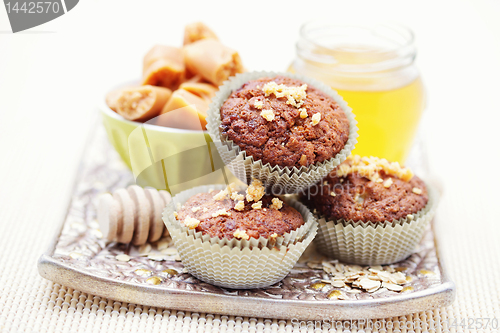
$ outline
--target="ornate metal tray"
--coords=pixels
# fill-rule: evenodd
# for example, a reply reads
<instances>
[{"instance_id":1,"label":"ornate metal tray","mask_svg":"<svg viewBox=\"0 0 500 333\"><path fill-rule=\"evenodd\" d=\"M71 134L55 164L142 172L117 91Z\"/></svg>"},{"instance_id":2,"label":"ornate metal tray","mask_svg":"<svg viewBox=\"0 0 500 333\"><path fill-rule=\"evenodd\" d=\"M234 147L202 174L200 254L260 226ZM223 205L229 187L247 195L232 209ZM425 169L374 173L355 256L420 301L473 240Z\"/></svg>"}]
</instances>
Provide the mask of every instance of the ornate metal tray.
<instances>
[{"instance_id":1,"label":"ornate metal tray","mask_svg":"<svg viewBox=\"0 0 500 333\"><path fill-rule=\"evenodd\" d=\"M96 198L99 193L130 185L133 181L131 173L121 161L106 139L103 129L99 127L91 137L84 155L66 217L50 248L40 258L38 264L39 273L45 278L80 291L120 301L188 311L241 316L307 320L336 319L367 319L393 317L448 306L454 300L455 286L448 278L441 259L432 226L414 254L404 261L391 266L404 270L410 281L400 293L383 288L375 292L345 293L347 299L331 299L334 286L320 282L329 276L317 265L325 258L315 252L313 244L304 254L299 262L284 280L268 288L249 290L228 290L199 281L186 272L168 238L141 248L114 243L106 244L101 236L96 219Z\"/></svg>"}]
</instances>

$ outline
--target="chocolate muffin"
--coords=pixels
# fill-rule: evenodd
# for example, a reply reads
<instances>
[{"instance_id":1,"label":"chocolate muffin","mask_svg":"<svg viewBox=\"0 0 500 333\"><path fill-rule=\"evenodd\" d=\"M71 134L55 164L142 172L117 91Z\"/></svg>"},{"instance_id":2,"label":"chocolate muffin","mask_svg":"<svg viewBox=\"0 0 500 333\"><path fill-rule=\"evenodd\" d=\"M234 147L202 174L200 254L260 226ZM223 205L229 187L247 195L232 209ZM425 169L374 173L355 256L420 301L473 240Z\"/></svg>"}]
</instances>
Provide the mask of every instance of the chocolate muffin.
<instances>
[{"instance_id":1,"label":"chocolate muffin","mask_svg":"<svg viewBox=\"0 0 500 333\"><path fill-rule=\"evenodd\" d=\"M409 169L402 167L397 163L391 163L383 159L354 156L349 158L317 186L311 187L303 198L309 207L316 209L317 213L329 220L336 220L374 222L394 221L407 217L411 217L427 205L428 199L428 193L424 182L419 178L413 175Z\"/></svg>"},{"instance_id":2,"label":"chocolate muffin","mask_svg":"<svg viewBox=\"0 0 500 333\"><path fill-rule=\"evenodd\" d=\"M259 181L254 181L245 192L235 191L231 185L224 190L196 194L187 201L177 213L176 219L188 227L214 237L231 239L236 238L245 239L262 237L267 238L276 238L297 229L304 224L303 216L295 209L276 197L264 194L264 189Z\"/></svg>"},{"instance_id":3,"label":"chocolate muffin","mask_svg":"<svg viewBox=\"0 0 500 333\"><path fill-rule=\"evenodd\" d=\"M220 130L221 135L232 141L255 160L261 160L264 165L268 163L272 166L301 168L307 166L333 158L343 149L349 137L349 121L342 109L333 98L318 89L299 80L284 76L277 76L273 78L268 77L249 81L230 95L220 108L221 120Z\"/></svg>"}]
</instances>

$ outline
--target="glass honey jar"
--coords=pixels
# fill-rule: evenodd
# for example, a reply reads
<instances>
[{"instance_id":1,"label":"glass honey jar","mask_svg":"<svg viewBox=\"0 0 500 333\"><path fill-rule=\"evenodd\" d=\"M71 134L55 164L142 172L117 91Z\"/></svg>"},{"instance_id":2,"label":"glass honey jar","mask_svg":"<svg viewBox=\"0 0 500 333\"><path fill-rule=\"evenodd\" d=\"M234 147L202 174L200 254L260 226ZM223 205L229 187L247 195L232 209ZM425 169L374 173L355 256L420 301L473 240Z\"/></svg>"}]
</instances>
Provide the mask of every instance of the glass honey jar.
<instances>
[{"instance_id":1,"label":"glass honey jar","mask_svg":"<svg viewBox=\"0 0 500 333\"><path fill-rule=\"evenodd\" d=\"M376 156L404 163L410 151L425 103L424 90L419 72L415 65L416 50L413 32L408 28L395 24L378 23L344 24L327 21L315 21L302 25L300 32L300 38L296 45L296 56L288 71L319 79L329 85L341 95L352 108L358 122L359 132L358 143L353 153L363 156Z\"/></svg>"}]
</instances>

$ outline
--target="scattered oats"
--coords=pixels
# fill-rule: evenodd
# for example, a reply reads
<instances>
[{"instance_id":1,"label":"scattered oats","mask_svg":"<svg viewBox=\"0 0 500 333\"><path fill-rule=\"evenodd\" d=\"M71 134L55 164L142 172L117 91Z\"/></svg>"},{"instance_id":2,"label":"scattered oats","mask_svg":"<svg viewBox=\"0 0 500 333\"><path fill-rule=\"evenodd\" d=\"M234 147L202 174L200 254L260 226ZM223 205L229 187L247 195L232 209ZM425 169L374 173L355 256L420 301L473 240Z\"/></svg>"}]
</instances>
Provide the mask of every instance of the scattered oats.
<instances>
[{"instance_id":1,"label":"scattered oats","mask_svg":"<svg viewBox=\"0 0 500 333\"><path fill-rule=\"evenodd\" d=\"M91 229L91 231L98 239L102 239L103 237L103 236L102 232L98 229Z\"/></svg>"},{"instance_id":2,"label":"scattered oats","mask_svg":"<svg viewBox=\"0 0 500 333\"><path fill-rule=\"evenodd\" d=\"M306 92L307 88L306 83L299 87L292 86L288 86L283 84L278 85L276 82L272 81L267 83L262 87L262 91L264 92L266 97L273 94L278 98L285 97L287 98L287 104L300 108L303 104L304 100L307 96Z\"/></svg>"},{"instance_id":3,"label":"scattered oats","mask_svg":"<svg viewBox=\"0 0 500 333\"><path fill-rule=\"evenodd\" d=\"M114 257L119 261L126 262L130 261L131 257L125 254L121 254Z\"/></svg>"},{"instance_id":4,"label":"scattered oats","mask_svg":"<svg viewBox=\"0 0 500 333\"><path fill-rule=\"evenodd\" d=\"M193 207L192 210L193 213L195 213L202 208L200 207Z\"/></svg>"},{"instance_id":5,"label":"scattered oats","mask_svg":"<svg viewBox=\"0 0 500 333\"><path fill-rule=\"evenodd\" d=\"M280 209L283 207L283 201L282 201L278 198L273 198L272 200L272 204L268 207L271 209L279 210Z\"/></svg>"},{"instance_id":6,"label":"scattered oats","mask_svg":"<svg viewBox=\"0 0 500 333\"><path fill-rule=\"evenodd\" d=\"M144 255L150 253L152 249L151 245L148 243L141 245L138 250L141 255Z\"/></svg>"},{"instance_id":7,"label":"scattered oats","mask_svg":"<svg viewBox=\"0 0 500 333\"><path fill-rule=\"evenodd\" d=\"M383 185L385 188L389 188L393 183L392 178L389 178L385 180L383 184Z\"/></svg>"},{"instance_id":8,"label":"scattered oats","mask_svg":"<svg viewBox=\"0 0 500 333\"><path fill-rule=\"evenodd\" d=\"M375 182L380 183L384 182L383 181L383 179L381 178L377 178L375 181Z\"/></svg>"},{"instance_id":9,"label":"scattered oats","mask_svg":"<svg viewBox=\"0 0 500 333\"><path fill-rule=\"evenodd\" d=\"M412 190L413 193L421 195L419 194L422 194L422 189L416 187L415 186Z\"/></svg>"},{"instance_id":10,"label":"scattered oats","mask_svg":"<svg viewBox=\"0 0 500 333\"><path fill-rule=\"evenodd\" d=\"M383 267L379 265L374 265L376 266L370 266L370 269L368 270L373 271L371 270L382 271L383 269Z\"/></svg>"},{"instance_id":11,"label":"scattered oats","mask_svg":"<svg viewBox=\"0 0 500 333\"><path fill-rule=\"evenodd\" d=\"M197 228L200 223L200 221L199 220L195 218L191 218L190 216L187 216L184 220L183 222L185 226L189 228L189 229L193 229Z\"/></svg>"},{"instance_id":12,"label":"scattered oats","mask_svg":"<svg viewBox=\"0 0 500 333\"><path fill-rule=\"evenodd\" d=\"M169 239L162 239L157 242L156 246L159 251L161 251L168 248L170 246L170 242Z\"/></svg>"},{"instance_id":13,"label":"scattered oats","mask_svg":"<svg viewBox=\"0 0 500 333\"><path fill-rule=\"evenodd\" d=\"M337 288L341 288L346 286L344 282L342 281L333 281L332 284L332 286Z\"/></svg>"},{"instance_id":14,"label":"scattered oats","mask_svg":"<svg viewBox=\"0 0 500 333\"><path fill-rule=\"evenodd\" d=\"M144 277L150 276L153 273L149 270L143 269L138 269L134 271L137 275Z\"/></svg>"},{"instance_id":15,"label":"scattered oats","mask_svg":"<svg viewBox=\"0 0 500 333\"><path fill-rule=\"evenodd\" d=\"M411 276L406 276L405 278L407 283L411 282L413 279Z\"/></svg>"},{"instance_id":16,"label":"scattered oats","mask_svg":"<svg viewBox=\"0 0 500 333\"><path fill-rule=\"evenodd\" d=\"M349 289L345 291L348 293L357 294L358 294L362 292L361 290L357 289Z\"/></svg>"},{"instance_id":17,"label":"scattered oats","mask_svg":"<svg viewBox=\"0 0 500 333\"><path fill-rule=\"evenodd\" d=\"M401 291L401 292L412 291L415 289L411 286L408 286L404 287Z\"/></svg>"},{"instance_id":18,"label":"scattered oats","mask_svg":"<svg viewBox=\"0 0 500 333\"><path fill-rule=\"evenodd\" d=\"M167 259L164 254L149 253L151 254L148 255L148 259L156 261L163 261Z\"/></svg>"},{"instance_id":19,"label":"scattered oats","mask_svg":"<svg viewBox=\"0 0 500 333\"><path fill-rule=\"evenodd\" d=\"M392 273L392 278L399 284L403 284L407 283L406 277L405 274L401 273L402 272Z\"/></svg>"},{"instance_id":20,"label":"scattered oats","mask_svg":"<svg viewBox=\"0 0 500 333\"><path fill-rule=\"evenodd\" d=\"M407 270L407 267L396 267L394 270L398 272L402 272Z\"/></svg>"},{"instance_id":21,"label":"scattered oats","mask_svg":"<svg viewBox=\"0 0 500 333\"><path fill-rule=\"evenodd\" d=\"M208 210L207 206L206 208L205 206L202 211L205 212L209 211Z\"/></svg>"},{"instance_id":22,"label":"scattered oats","mask_svg":"<svg viewBox=\"0 0 500 333\"><path fill-rule=\"evenodd\" d=\"M148 283L153 285L157 285L161 284L162 280L160 277L155 276L150 278L149 278L145 281Z\"/></svg>"},{"instance_id":23,"label":"scattered oats","mask_svg":"<svg viewBox=\"0 0 500 333\"><path fill-rule=\"evenodd\" d=\"M357 284L363 288L363 289L370 290L377 289L379 288L381 284L379 281L375 281L367 278L360 279L362 280L357 281Z\"/></svg>"},{"instance_id":24,"label":"scattered oats","mask_svg":"<svg viewBox=\"0 0 500 333\"><path fill-rule=\"evenodd\" d=\"M388 289L389 290L396 291L400 291L404 288L401 286L396 284L384 282L382 283L382 287L384 287Z\"/></svg>"},{"instance_id":25,"label":"scattered oats","mask_svg":"<svg viewBox=\"0 0 500 333\"><path fill-rule=\"evenodd\" d=\"M252 209L253 209L257 210L262 208L262 201L259 201L251 205Z\"/></svg>"},{"instance_id":26,"label":"scattered oats","mask_svg":"<svg viewBox=\"0 0 500 333\"><path fill-rule=\"evenodd\" d=\"M232 214L229 212L225 210L227 209L220 209L216 211L217 212L212 213L212 217L225 216L229 216Z\"/></svg>"},{"instance_id":27,"label":"scattered oats","mask_svg":"<svg viewBox=\"0 0 500 333\"><path fill-rule=\"evenodd\" d=\"M74 252L70 253L69 256L73 259L77 259L83 257L84 255L80 253Z\"/></svg>"},{"instance_id":28,"label":"scattered oats","mask_svg":"<svg viewBox=\"0 0 500 333\"><path fill-rule=\"evenodd\" d=\"M254 179L251 184L250 184L246 190L246 198L248 202L254 201L256 202L260 200L263 197L265 193L265 189L260 180Z\"/></svg>"},{"instance_id":29,"label":"scattered oats","mask_svg":"<svg viewBox=\"0 0 500 333\"><path fill-rule=\"evenodd\" d=\"M332 191L330 194L331 196L335 197L336 195L336 193Z\"/></svg>"},{"instance_id":30,"label":"scattered oats","mask_svg":"<svg viewBox=\"0 0 500 333\"><path fill-rule=\"evenodd\" d=\"M269 122L273 121L275 118L275 116L273 110L269 109L266 109L261 111L260 115Z\"/></svg>"},{"instance_id":31,"label":"scattered oats","mask_svg":"<svg viewBox=\"0 0 500 333\"><path fill-rule=\"evenodd\" d=\"M221 190L220 192L213 196L213 199L217 201L219 201L223 200L227 198L228 192L226 188L225 190Z\"/></svg>"},{"instance_id":32,"label":"scattered oats","mask_svg":"<svg viewBox=\"0 0 500 333\"><path fill-rule=\"evenodd\" d=\"M323 269L323 264L322 266L321 262L313 261L308 261L306 264L309 268L314 269Z\"/></svg>"},{"instance_id":33,"label":"scattered oats","mask_svg":"<svg viewBox=\"0 0 500 333\"><path fill-rule=\"evenodd\" d=\"M235 210L238 211L243 211L245 207L244 202L245 201L238 201L238 202L234 207Z\"/></svg>"},{"instance_id":34,"label":"scattered oats","mask_svg":"<svg viewBox=\"0 0 500 333\"><path fill-rule=\"evenodd\" d=\"M263 101L260 101L258 100L254 102L254 107L258 109L262 109L263 107L263 103L264 105Z\"/></svg>"},{"instance_id":35,"label":"scattered oats","mask_svg":"<svg viewBox=\"0 0 500 333\"><path fill-rule=\"evenodd\" d=\"M299 109L300 113L300 118L302 118L303 119L308 117L308 114L306 109L305 108L301 108Z\"/></svg>"},{"instance_id":36,"label":"scattered oats","mask_svg":"<svg viewBox=\"0 0 500 333\"><path fill-rule=\"evenodd\" d=\"M243 230L237 229L233 234L234 237L236 238L248 240L250 238L248 234L247 234L245 230Z\"/></svg>"},{"instance_id":37,"label":"scattered oats","mask_svg":"<svg viewBox=\"0 0 500 333\"><path fill-rule=\"evenodd\" d=\"M408 220L412 221L414 219L414 215L410 214L408 214L407 217Z\"/></svg>"},{"instance_id":38,"label":"scattered oats","mask_svg":"<svg viewBox=\"0 0 500 333\"><path fill-rule=\"evenodd\" d=\"M321 113L317 113L313 115L311 119L312 119L312 125L314 126L318 124L320 122L321 118Z\"/></svg>"}]
</instances>

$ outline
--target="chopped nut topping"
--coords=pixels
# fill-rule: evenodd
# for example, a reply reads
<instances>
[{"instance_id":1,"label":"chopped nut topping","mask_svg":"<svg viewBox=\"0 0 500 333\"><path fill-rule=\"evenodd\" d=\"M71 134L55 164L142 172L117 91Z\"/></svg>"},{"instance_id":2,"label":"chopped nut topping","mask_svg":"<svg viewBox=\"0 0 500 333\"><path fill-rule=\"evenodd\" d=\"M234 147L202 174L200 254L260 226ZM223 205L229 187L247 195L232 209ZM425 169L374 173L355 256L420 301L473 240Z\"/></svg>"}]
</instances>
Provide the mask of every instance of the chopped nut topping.
<instances>
[{"instance_id":1,"label":"chopped nut topping","mask_svg":"<svg viewBox=\"0 0 500 333\"><path fill-rule=\"evenodd\" d=\"M299 164L304 166L305 165L307 164L307 156L303 154L302 156L301 154L301 157L299 161Z\"/></svg>"},{"instance_id":2,"label":"chopped nut topping","mask_svg":"<svg viewBox=\"0 0 500 333\"><path fill-rule=\"evenodd\" d=\"M280 209L283 207L283 201L282 201L278 198L273 198L272 200L272 204L268 207L271 209L279 210Z\"/></svg>"},{"instance_id":3,"label":"chopped nut topping","mask_svg":"<svg viewBox=\"0 0 500 333\"><path fill-rule=\"evenodd\" d=\"M379 178L375 180L375 182L380 183L384 182L383 181L383 179L381 178Z\"/></svg>"},{"instance_id":4,"label":"chopped nut topping","mask_svg":"<svg viewBox=\"0 0 500 333\"><path fill-rule=\"evenodd\" d=\"M403 167L397 162L389 162L385 159L374 157L361 157L357 155L347 157L347 160L338 167L337 172L337 177L343 177L351 173L357 173L361 176L371 180L372 181L380 182L380 172L383 171L388 175L395 176L404 181L408 181L414 176L410 169Z\"/></svg>"},{"instance_id":5,"label":"chopped nut topping","mask_svg":"<svg viewBox=\"0 0 500 333\"><path fill-rule=\"evenodd\" d=\"M194 207L191 209L193 213L194 213L201 209L201 207Z\"/></svg>"},{"instance_id":6,"label":"chopped nut topping","mask_svg":"<svg viewBox=\"0 0 500 333\"><path fill-rule=\"evenodd\" d=\"M246 191L246 198L248 202L254 201L256 202L260 200L264 195L265 193L265 189L260 180L254 179L250 185L248 187Z\"/></svg>"},{"instance_id":7,"label":"chopped nut topping","mask_svg":"<svg viewBox=\"0 0 500 333\"><path fill-rule=\"evenodd\" d=\"M414 218L415 217L411 214L408 214L407 217L408 220L413 220Z\"/></svg>"},{"instance_id":8,"label":"chopped nut topping","mask_svg":"<svg viewBox=\"0 0 500 333\"><path fill-rule=\"evenodd\" d=\"M314 126L318 124L320 122L321 118L321 113L316 113L312 116L311 120L312 118L312 125Z\"/></svg>"},{"instance_id":9,"label":"chopped nut topping","mask_svg":"<svg viewBox=\"0 0 500 333\"><path fill-rule=\"evenodd\" d=\"M413 193L418 194L422 194L422 189L416 187L415 186L412 190Z\"/></svg>"},{"instance_id":10,"label":"chopped nut topping","mask_svg":"<svg viewBox=\"0 0 500 333\"><path fill-rule=\"evenodd\" d=\"M392 178L389 178L385 180L383 184L383 185L385 188L389 188L393 183Z\"/></svg>"},{"instance_id":11,"label":"chopped nut topping","mask_svg":"<svg viewBox=\"0 0 500 333\"><path fill-rule=\"evenodd\" d=\"M267 83L262 87L262 91L264 92L266 97L273 94L278 98L285 97L287 98L287 104L300 108L304 101L307 96L306 92L307 88L306 83L299 87L292 86L288 86L283 84L278 85L276 82L272 81Z\"/></svg>"},{"instance_id":12,"label":"chopped nut topping","mask_svg":"<svg viewBox=\"0 0 500 333\"><path fill-rule=\"evenodd\" d=\"M176 219L178 219L178 214L179 213L175 212L173 214Z\"/></svg>"},{"instance_id":13,"label":"chopped nut topping","mask_svg":"<svg viewBox=\"0 0 500 333\"><path fill-rule=\"evenodd\" d=\"M262 207L262 201L259 201L253 204L252 205L252 209L261 209Z\"/></svg>"},{"instance_id":14,"label":"chopped nut topping","mask_svg":"<svg viewBox=\"0 0 500 333\"><path fill-rule=\"evenodd\" d=\"M205 206L202 211L205 212L209 211L208 210L207 206L206 208Z\"/></svg>"},{"instance_id":15,"label":"chopped nut topping","mask_svg":"<svg viewBox=\"0 0 500 333\"><path fill-rule=\"evenodd\" d=\"M300 118L304 119L308 117L308 114L306 108L301 108L299 109L300 113Z\"/></svg>"},{"instance_id":16,"label":"chopped nut topping","mask_svg":"<svg viewBox=\"0 0 500 333\"><path fill-rule=\"evenodd\" d=\"M275 116L273 110L269 109L268 109L261 111L260 115L264 118L269 122L273 121L275 118Z\"/></svg>"},{"instance_id":17,"label":"chopped nut topping","mask_svg":"<svg viewBox=\"0 0 500 333\"><path fill-rule=\"evenodd\" d=\"M216 211L217 212L212 213L212 217L225 216L230 216L231 214L231 213L226 211L226 209L220 209Z\"/></svg>"},{"instance_id":18,"label":"chopped nut topping","mask_svg":"<svg viewBox=\"0 0 500 333\"><path fill-rule=\"evenodd\" d=\"M330 194L331 196L335 197L336 195L336 193L332 191Z\"/></svg>"},{"instance_id":19,"label":"chopped nut topping","mask_svg":"<svg viewBox=\"0 0 500 333\"><path fill-rule=\"evenodd\" d=\"M254 107L258 109L262 109L263 107L263 101L260 101L258 100L254 102Z\"/></svg>"},{"instance_id":20,"label":"chopped nut topping","mask_svg":"<svg viewBox=\"0 0 500 333\"><path fill-rule=\"evenodd\" d=\"M233 234L234 237L236 238L248 240L250 238L248 234L247 234L245 230L243 230L237 229Z\"/></svg>"},{"instance_id":21,"label":"chopped nut topping","mask_svg":"<svg viewBox=\"0 0 500 333\"><path fill-rule=\"evenodd\" d=\"M240 201L244 200L245 196L242 194L240 194L236 192L231 195L231 199L232 199L236 201Z\"/></svg>"},{"instance_id":22,"label":"chopped nut topping","mask_svg":"<svg viewBox=\"0 0 500 333\"><path fill-rule=\"evenodd\" d=\"M227 197L228 193L227 189L223 190L222 190L213 197L214 200L218 201L225 200Z\"/></svg>"},{"instance_id":23,"label":"chopped nut topping","mask_svg":"<svg viewBox=\"0 0 500 333\"><path fill-rule=\"evenodd\" d=\"M199 220L195 218L190 218L192 217L188 216L183 220L184 225L190 229L195 229L200 223L200 221Z\"/></svg>"},{"instance_id":24,"label":"chopped nut topping","mask_svg":"<svg viewBox=\"0 0 500 333\"><path fill-rule=\"evenodd\" d=\"M278 236L278 234L276 233L274 233L269 236L272 238L277 238Z\"/></svg>"},{"instance_id":25,"label":"chopped nut topping","mask_svg":"<svg viewBox=\"0 0 500 333\"><path fill-rule=\"evenodd\" d=\"M244 203L244 201L240 201L242 200L238 201L234 208L237 211L243 211L245 206Z\"/></svg>"}]
</instances>

